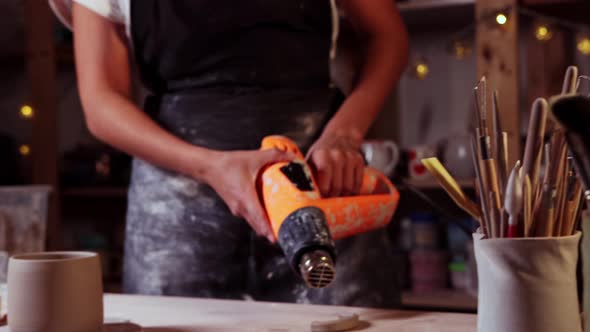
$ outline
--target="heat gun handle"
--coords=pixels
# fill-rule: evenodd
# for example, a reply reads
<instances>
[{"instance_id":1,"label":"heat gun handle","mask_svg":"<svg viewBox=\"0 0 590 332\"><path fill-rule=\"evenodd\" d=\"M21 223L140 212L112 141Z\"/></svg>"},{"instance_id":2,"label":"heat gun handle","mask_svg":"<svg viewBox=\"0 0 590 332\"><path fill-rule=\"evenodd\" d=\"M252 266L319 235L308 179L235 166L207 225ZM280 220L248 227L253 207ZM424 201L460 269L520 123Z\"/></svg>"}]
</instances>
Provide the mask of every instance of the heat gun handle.
<instances>
[{"instance_id":1,"label":"heat gun handle","mask_svg":"<svg viewBox=\"0 0 590 332\"><path fill-rule=\"evenodd\" d=\"M293 141L286 137L277 135L271 135L273 136L268 136L264 138L261 144L261 150L273 149L277 149L286 152L290 152L296 155L299 159L304 159L303 155L296 144Z\"/></svg>"},{"instance_id":2,"label":"heat gun handle","mask_svg":"<svg viewBox=\"0 0 590 332\"><path fill-rule=\"evenodd\" d=\"M385 194L389 193L393 194L397 191L387 176L386 176L381 172L373 168L369 167L365 167L363 177L363 179L360 190L359 195Z\"/></svg>"}]
</instances>

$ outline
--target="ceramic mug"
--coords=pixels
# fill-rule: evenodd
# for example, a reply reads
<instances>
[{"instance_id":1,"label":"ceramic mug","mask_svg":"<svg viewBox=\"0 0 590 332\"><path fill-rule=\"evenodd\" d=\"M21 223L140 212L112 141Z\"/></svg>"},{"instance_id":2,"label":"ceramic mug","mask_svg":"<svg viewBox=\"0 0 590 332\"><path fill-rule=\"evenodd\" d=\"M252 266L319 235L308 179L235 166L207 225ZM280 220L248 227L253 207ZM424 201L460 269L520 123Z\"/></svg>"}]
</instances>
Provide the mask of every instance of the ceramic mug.
<instances>
[{"instance_id":1,"label":"ceramic mug","mask_svg":"<svg viewBox=\"0 0 590 332\"><path fill-rule=\"evenodd\" d=\"M366 141L361 145L361 150L366 161L369 166L378 170L387 176L392 176L400 158L400 150L396 144L392 141L384 140L381 141L377 140L372 140Z\"/></svg>"},{"instance_id":2,"label":"ceramic mug","mask_svg":"<svg viewBox=\"0 0 590 332\"><path fill-rule=\"evenodd\" d=\"M424 145L419 146L415 146L409 149L408 150L408 174L411 179L420 180L426 179L430 178L430 174L420 160L427 158L436 156L435 150L432 146Z\"/></svg>"},{"instance_id":3,"label":"ceramic mug","mask_svg":"<svg viewBox=\"0 0 590 332\"><path fill-rule=\"evenodd\" d=\"M88 252L46 252L11 256L9 261L8 272L8 324L11 332L101 332L103 328L103 292L100 260L97 254Z\"/></svg>"}]
</instances>

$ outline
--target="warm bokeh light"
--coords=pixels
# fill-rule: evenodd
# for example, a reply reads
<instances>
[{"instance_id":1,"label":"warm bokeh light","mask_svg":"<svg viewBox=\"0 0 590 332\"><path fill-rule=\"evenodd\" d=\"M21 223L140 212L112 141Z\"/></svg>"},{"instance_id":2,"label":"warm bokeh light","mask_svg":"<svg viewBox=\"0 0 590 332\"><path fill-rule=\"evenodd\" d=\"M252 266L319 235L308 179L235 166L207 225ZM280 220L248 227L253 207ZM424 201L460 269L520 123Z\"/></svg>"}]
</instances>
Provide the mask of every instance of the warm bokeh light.
<instances>
[{"instance_id":1,"label":"warm bokeh light","mask_svg":"<svg viewBox=\"0 0 590 332\"><path fill-rule=\"evenodd\" d=\"M19 153L24 156L26 156L30 154L31 150L29 146L29 145L24 144L19 147Z\"/></svg>"},{"instance_id":2,"label":"warm bokeh light","mask_svg":"<svg viewBox=\"0 0 590 332\"><path fill-rule=\"evenodd\" d=\"M551 39L552 37L552 32L548 26L543 24L541 24L535 27L535 38L540 41L547 41Z\"/></svg>"},{"instance_id":3,"label":"warm bokeh light","mask_svg":"<svg viewBox=\"0 0 590 332\"><path fill-rule=\"evenodd\" d=\"M502 13L500 13L496 15L496 21L499 25L503 25L507 23L508 19L506 15Z\"/></svg>"},{"instance_id":4,"label":"warm bokeh light","mask_svg":"<svg viewBox=\"0 0 590 332\"><path fill-rule=\"evenodd\" d=\"M415 69L415 74L418 79L425 79L429 72L429 68L427 64L424 62L420 62L416 64Z\"/></svg>"},{"instance_id":5,"label":"warm bokeh light","mask_svg":"<svg viewBox=\"0 0 590 332\"><path fill-rule=\"evenodd\" d=\"M471 54L471 47L466 42L462 41L455 41L453 44L453 53L456 59L462 59L466 57Z\"/></svg>"},{"instance_id":6,"label":"warm bokeh light","mask_svg":"<svg viewBox=\"0 0 590 332\"><path fill-rule=\"evenodd\" d=\"M20 113L22 117L29 119L33 117L34 115L34 111L32 107L28 105L23 105L20 109Z\"/></svg>"},{"instance_id":7,"label":"warm bokeh light","mask_svg":"<svg viewBox=\"0 0 590 332\"><path fill-rule=\"evenodd\" d=\"M590 38L587 36L584 37L579 39L577 43L577 48L579 52L585 55L590 55Z\"/></svg>"}]
</instances>

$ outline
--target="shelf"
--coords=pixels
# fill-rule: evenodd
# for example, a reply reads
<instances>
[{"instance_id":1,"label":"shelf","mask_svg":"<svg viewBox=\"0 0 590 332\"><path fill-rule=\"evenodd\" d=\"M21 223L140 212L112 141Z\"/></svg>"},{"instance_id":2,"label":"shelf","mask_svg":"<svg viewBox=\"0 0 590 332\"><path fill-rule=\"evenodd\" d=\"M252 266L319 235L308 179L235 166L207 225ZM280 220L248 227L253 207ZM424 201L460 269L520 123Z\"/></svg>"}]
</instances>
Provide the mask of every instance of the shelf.
<instances>
[{"instance_id":1,"label":"shelf","mask_svg":"<svg viewBox=\"0 0 590 332\"><path fill-rule=\"evenodd\" d=\"M61 191L63 196L78 197L105 197L126 198L127 194L127 187L81 187L79 188L66 188Z\"/></svg>"},{"instance_id":2,"label":"shelf","mask_svg":"<svg viewBox=\"0 0 590 332\"><path fill-rule=\"evenodd\" d=\"M405 309L455 310L474 312L477 310L477 297L470 295L463 291L449 289L447 290L441 290L430 293L415 293L408 291L402 293L402 304Z\"/></svg>"},{"instance_id":3,"label":"shelf","mask_svg":"<svg viewBox=\"0 0 590 332\"><path fill-rule=\"evenodd\" d=\"M407 179L406 183L420 189L439 189L444 190L435 179L423 180L415 180ZM457 182L462 189L475 189L475 180L468 180L458 179Z\"/></svg>"},{"instance_id":4,"label":"shelf","mask_svg":"<svg viewBox=\"0 0 590 332\"><path fill-rule=\"evenodd\" d=\"M588 21L587 14L590 9L590 2L582 0L551 1L530 0L524 1L523 6L526 6L526 9L531 9L542 15L545 15L556 18L569 21L573 24L586 24Z\"/></svg>"},{"instance_id":5,"label":"shelf","mask_svg":"<svg viewBox=\"0 0 590 332\"><path fill-rule=\"evenodd\" d=\"M469 5L472 6L475 4L475 0L412 0L398 3L398 9L403 13L414 11L427 10L444 8L457 7Z\"/></svg>"},{"instance_id":6,"label":"shelf","mask_svg":"<svg viewBox=\"0 0 590 332\"><path fill-rule=\"evenodd\" d=\"M430 32L448 29L453 30L461 29L473 23L475 10L475 0L411 0L404 2L398 3L398 8L410 33Z\"/></svg>"}]
</instances>

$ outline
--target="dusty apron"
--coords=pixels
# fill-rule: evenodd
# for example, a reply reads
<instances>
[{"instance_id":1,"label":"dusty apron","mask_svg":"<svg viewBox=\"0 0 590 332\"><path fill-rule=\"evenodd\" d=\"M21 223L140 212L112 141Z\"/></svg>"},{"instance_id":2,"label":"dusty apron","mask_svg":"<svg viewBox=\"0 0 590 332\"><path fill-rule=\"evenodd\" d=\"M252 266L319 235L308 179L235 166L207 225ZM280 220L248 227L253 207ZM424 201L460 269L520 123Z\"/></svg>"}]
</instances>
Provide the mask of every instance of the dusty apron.
<instances>
[{"instance_id":1,"label":"dusty apron","mask_svg":"<svg viewBox=\"0 0 590 332\"><path fill-rule=\"evenodd\" d=\"M265 135L279 134L291 137L305 150L313 143L330 117L332 92L329 86L329 55L331 28L330 4L328 0L143 0L131 1L131 32L134 54L143 83L152 93L145 102L145 109L161 126L182 139L193 144L217 150L256 149ZM309 290L290 269L279 248L256 236L245 221L232 216L226 205L208 185L135 159L129 193L124 264L124 292L131 293L240 299L250 297L258 300L269 301L387 307L398 307L400 299L390 241L385 231L378 231L338 242L338 276L333 285L323 290Z\"/></svg>"}]
</instances>

